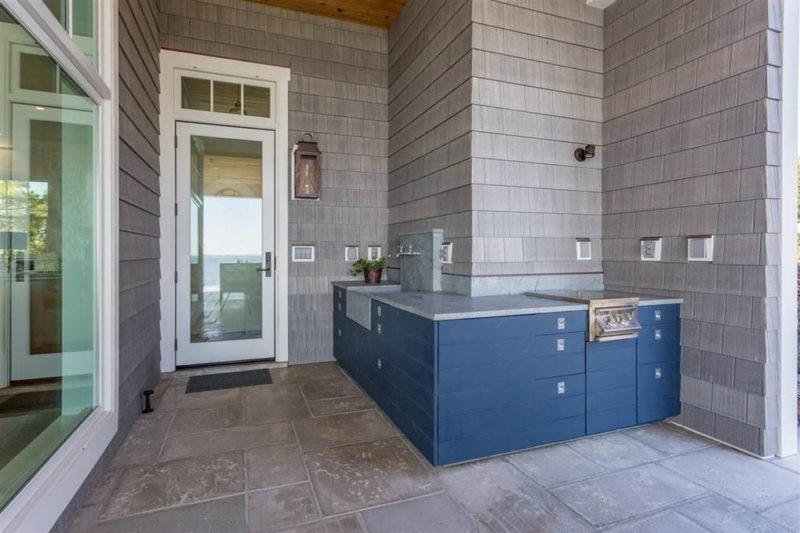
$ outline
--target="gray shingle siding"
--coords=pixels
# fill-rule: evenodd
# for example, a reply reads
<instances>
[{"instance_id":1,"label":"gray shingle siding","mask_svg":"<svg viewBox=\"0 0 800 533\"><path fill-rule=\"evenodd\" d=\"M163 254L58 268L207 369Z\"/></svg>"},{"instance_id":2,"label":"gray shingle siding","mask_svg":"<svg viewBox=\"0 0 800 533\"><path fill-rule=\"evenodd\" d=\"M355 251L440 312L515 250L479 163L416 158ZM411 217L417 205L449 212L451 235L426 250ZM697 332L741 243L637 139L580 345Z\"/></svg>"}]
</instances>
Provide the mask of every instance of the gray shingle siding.
<instances>
[{"instance_id":1,"label":"gray shingle siding","mask_svg":"<svg viewBox=\"0 0 800 533\"><path fill-rule=\"evenodd\" d=\"M605 11L605 31L603 115L606 145L603 172L604 229L603 236L605 283L610 287L684 296L682 424L757 454L769 455L775 452L777 420L769 406L775 404L774 391L764 387L765 375L779 356L772 342L778 324L766 316L777 304L775 241L778 191L775 182L779 134L775 111L779 103L777 80L781 53L768 43L778 43L780 24L777 0L752 0L748 2L672 1L651 0L646 2L618 1ZM638 261L638 238L649 235L664 236L664 277L643 272L651 267ZM716 234L713 264L687 263L685 235Z\"/></svg>"}]
</instances>

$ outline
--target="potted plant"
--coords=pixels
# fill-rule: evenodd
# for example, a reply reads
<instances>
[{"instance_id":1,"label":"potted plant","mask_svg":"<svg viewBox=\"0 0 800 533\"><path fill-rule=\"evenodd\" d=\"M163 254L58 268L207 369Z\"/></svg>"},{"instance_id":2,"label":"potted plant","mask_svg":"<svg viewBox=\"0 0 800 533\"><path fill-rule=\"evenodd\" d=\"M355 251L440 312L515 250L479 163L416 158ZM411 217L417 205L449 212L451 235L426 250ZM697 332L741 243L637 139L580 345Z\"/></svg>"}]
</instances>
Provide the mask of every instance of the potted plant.
<instances>
[{"instance_id":1,"label":"potted plant","mask_svg":"<svg viewBox=\"0 0 800 533\"><path fill-rule=\"evenodd\" d=\"M380 283L382 271L385 265L385 257L380 257L382 258L371 260L361 258L355 262L350 270L350 274L355 277L363 273L365 282L368 283Z\"/></svg>"}]
</instances>

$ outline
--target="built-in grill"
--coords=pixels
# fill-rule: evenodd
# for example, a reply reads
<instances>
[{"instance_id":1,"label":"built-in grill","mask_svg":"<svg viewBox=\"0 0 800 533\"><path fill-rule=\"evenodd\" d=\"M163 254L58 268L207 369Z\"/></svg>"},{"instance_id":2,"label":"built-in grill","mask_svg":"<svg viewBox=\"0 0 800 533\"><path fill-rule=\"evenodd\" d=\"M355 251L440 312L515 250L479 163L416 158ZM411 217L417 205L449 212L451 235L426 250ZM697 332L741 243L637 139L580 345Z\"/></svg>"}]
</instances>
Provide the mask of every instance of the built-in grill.
<instances>
[{"instance_id":1,"label":"built-in grill","mask_svg":"<svg viewBox=\"0 0 800 533\"><path fill-rule=\"evenodd\" d=\"M551 290L526 293L531 296L554 299L578 303L588 304L588 320L589 342L599 342L636 338L641 327L637 317L638 312L639 298L635 296L607 291L587 290Z\"/></svg>"}]
</instances>

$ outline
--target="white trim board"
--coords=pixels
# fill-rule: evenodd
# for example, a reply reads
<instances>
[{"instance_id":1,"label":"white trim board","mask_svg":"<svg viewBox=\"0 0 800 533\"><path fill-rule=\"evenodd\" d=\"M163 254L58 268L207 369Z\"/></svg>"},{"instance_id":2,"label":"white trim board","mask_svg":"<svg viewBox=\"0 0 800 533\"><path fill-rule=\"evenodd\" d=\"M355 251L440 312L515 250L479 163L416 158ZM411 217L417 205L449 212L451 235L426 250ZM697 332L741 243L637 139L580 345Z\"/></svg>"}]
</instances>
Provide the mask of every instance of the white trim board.
<instances>
[{"instance_id":1,"label":"white trim board","mask_svg":"<svg viewBox=\"0 0 800 533\"><path fill-rule=\"evenodd\" d=\"M800 59L800 3L796 0L783 0L782 60L781 65L781 150L780 203L781 207L780 236L779 348L778 375L779 410L777 455L783 457L798 453L797 430L797 336L796 263L797 202L798 124L800 120L800 108L798 104L798 63Z\"/></svg>"},{"instance_id":2,"label":"white trim board","mask_svg":"<svg viewBox=\"0 0 800 533\"><path fill-rule=\"evenodd\" d=\"M162 49L160 56L161 69L160 80L160 169L160 205L161 213L167 215L160 218L161 320L161 372L173 372L176 367L175 349L176 327L175 318L176 314L175 287L173 274L176 270L175 243L175 219L173 215L176 201L175 180L175 150L176 120L198 121L196 114L184 115L177 101L176 72L193 71L200 75L236 77L244 81L274 82L275 86L275 103L272 117L263 120L262 129L275 130L275 174L276 184L274 269L275 285L275 361L288 362L288 274L290 250L288 243L289 176L288 165L288 87L291 71L286 68ZM251 117L210 113L205 113L201 122L243 127L255 127Z\"/></svg>"},{"instance_id":3,"label":"white trim board","mask_svg":"<svg viewBox=\"0 0 800 533\"><path fill-rule=\"evenodd\" d=\"M103 178L97 180L97 246L102 253L97 253L98 295L98 406L77 428L20 491L0 514L0 532L50 531L108 446L118 429L119 402L118 347L118 202L118 5L117 0L98 0L98 74L40 0L17 1L0 0L0 4L17 17L22 10L37 13L37 18L26 18L25 28L51 52L68 75L99 105L97 128L97 175Z\"/></svg>"}]
</instances>

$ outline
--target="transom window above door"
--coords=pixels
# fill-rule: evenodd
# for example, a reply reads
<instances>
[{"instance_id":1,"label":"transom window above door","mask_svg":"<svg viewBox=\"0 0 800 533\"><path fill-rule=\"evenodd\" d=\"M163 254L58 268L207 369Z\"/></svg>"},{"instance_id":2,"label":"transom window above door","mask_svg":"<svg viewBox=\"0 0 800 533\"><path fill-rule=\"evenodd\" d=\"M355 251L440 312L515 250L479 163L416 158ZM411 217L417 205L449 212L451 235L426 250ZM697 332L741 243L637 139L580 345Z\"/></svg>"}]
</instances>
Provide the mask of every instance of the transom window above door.
<instances>
[{"instance_id":1,"label":"transom window above door","mask_svg":"<svg viewBox=\"0 0 800 533\"><path fill-rule=\"evenodd\" d=\"M235 117L246 117L262 121L272 119L274 91L272 82L255 82L251 80L243 81L230 77L209 76L194 72L190 74L179 74L180 79L177 85L180 92L176 99L176 103L183 112L200 113L207 116L215 116L214 122L224 121L223 115Z\"/></svg>"}]
</instances>

